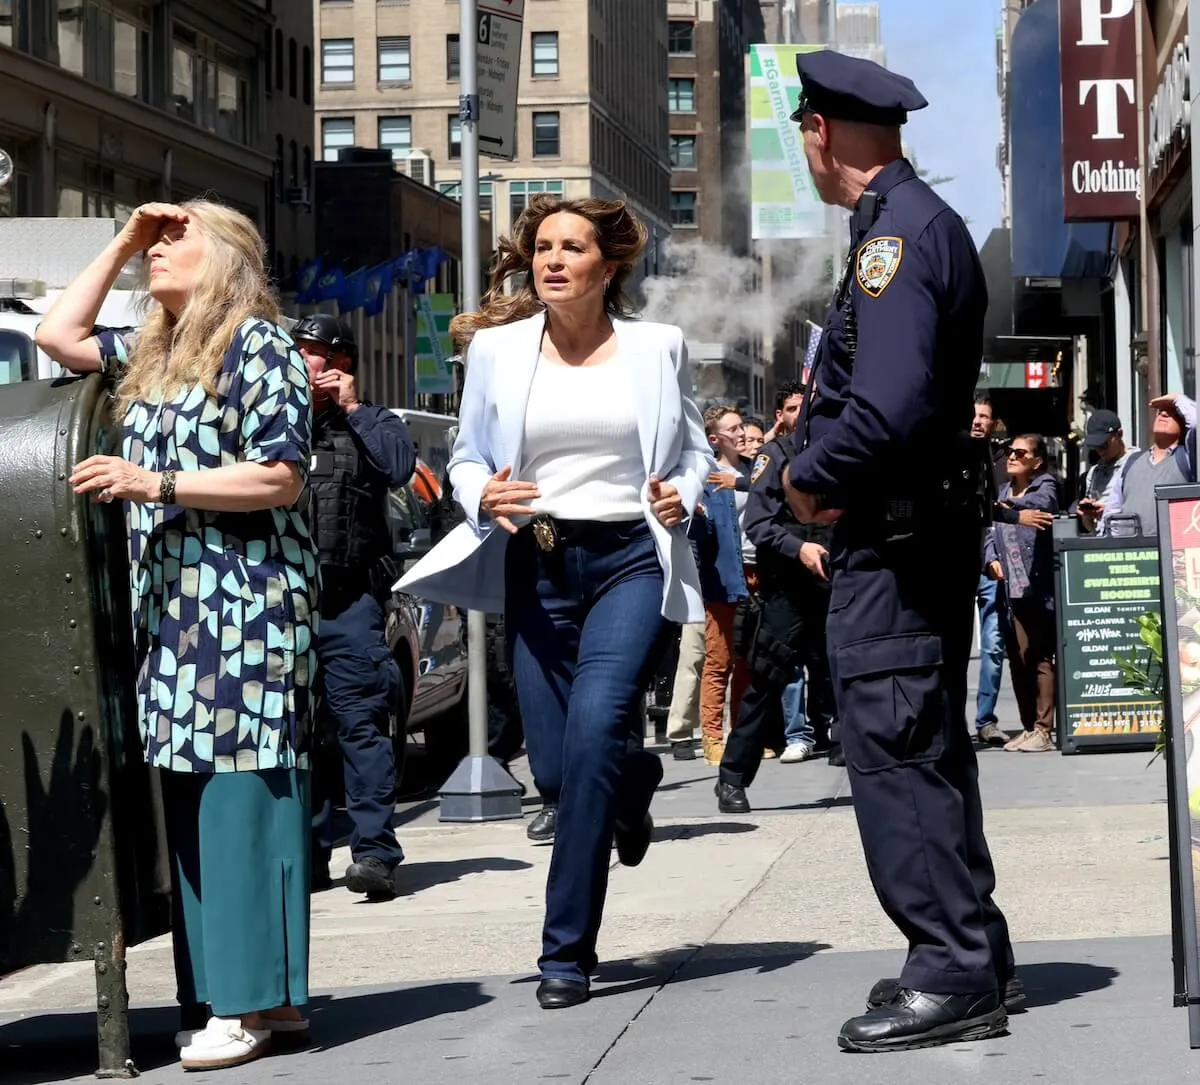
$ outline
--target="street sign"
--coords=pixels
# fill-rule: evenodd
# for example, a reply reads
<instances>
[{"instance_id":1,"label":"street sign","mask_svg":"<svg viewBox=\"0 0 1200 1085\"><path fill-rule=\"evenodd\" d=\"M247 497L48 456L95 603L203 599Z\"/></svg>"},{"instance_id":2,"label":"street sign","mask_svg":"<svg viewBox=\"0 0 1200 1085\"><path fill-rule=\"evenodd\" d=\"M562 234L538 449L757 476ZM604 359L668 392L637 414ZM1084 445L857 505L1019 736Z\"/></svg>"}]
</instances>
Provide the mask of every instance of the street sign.
<instances>
[{"instance_id":1,"label":"street sign","mask_svg":"<svg viewBox=\"0 0 1200 1085\"><path fill-rule=\"evenodd\" d=\"M516 152L517 101L524 4L524 0L479 0L477 22L478 92L479 104L478 136L480 153L512 161Z\"/></svg>"}]
</instances>

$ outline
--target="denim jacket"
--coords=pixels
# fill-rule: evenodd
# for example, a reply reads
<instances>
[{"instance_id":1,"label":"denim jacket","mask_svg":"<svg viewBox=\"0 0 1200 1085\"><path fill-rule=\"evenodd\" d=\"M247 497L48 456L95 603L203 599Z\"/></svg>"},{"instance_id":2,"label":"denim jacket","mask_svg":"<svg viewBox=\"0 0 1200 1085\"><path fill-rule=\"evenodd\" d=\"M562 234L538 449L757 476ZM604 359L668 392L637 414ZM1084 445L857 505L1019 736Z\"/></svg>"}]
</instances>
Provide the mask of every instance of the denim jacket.
<instances>
[{"instance_id":1,"label":"denim jacket","mask_svg":"<svg viewBox=\"0 0 1200 1085\"><path fill-rule=\"evenodd\" d=\"M735 603L744 600L748 595L743 568L740 535L734 490L718 489L706 483L703 498L704 514L698 512L693 517L688 531L699 571L702 594L706 603Z\"/></svg>"}]
</instances>

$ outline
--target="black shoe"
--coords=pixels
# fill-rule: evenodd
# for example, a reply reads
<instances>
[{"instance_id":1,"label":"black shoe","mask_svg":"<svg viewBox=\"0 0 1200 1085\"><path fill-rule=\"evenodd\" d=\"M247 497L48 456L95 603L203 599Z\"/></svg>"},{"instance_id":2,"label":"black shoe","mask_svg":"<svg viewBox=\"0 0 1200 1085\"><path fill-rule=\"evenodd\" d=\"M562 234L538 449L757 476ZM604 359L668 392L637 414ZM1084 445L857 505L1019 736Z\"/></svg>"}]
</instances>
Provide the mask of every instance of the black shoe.
<instances>
[{"instance_id":1,"label":"black shoe","mask_svg":"<svg viewBox=\"0 0 1200 1085\"><path fill-rule=\"evenodd\" d=\"M536 994L539 1005L544 1009L553 1009L570 1008L587 1002L590 996L588 984L559 979L546 978L539 983Z\"/></svg>"},{"instance_id":2,"label":"black shoe","mask_svg":"<svg viewBox=\"0 0 1200 1085\"><path fill-rule=\"evenodd\" d=\"M539 844L545 844L552 843L555 836L557 812L557 804L545 803L542 808L527 827L527 836L530 841Z\"/></svg>"},{"instance_id":3,"label":"black shoe","mask_svg":"<svg viewBox=\"0 0 1200 1085\"><path fill-rule=\"evenodd\" d=\"M625 828L618 822L615 828L615 844L619 860L625 867L636 867L642 862L652 840L653 822L651 815L647 813L641 822L633 828Z\"/></svg>"},{"instance_id":4,"label":"black shoe","mask_svg":"<svg viewBox=\"0 0 1200 1085\"><path fill-rule=\"evenodd\" d=\"M879 980L870 991L867 1001L867 1010L877 1009L894 1001L901 992L900 980L893 978ZM1009 1014L1025 1012L1027 998L1022 981L1014 974L1005 983L1003 996L1004 1008Z\"/></svg>"},{"instance_id":5,"label":"black shoe","mask_svg":"<svg viewBox=\"0 0 1200 1085\"><path fill-rule=\"evenodd\" d=\"M327 890L332 887L332 878L327 865L318 865L314 863L311 873L311 892L319 892Z\"/></svg>"},{"instance_id":6,"label":"black shoe","mask_svg":"<svg viewBox=\"0 0 1200 1085\"><path fill-rule=\"evenodd\" d=\"M696 759L697 755L694 740L689 739L680 741L671 742L672 757L676 760L682 761Z\"/></svg>"},{"instance_id":7,"label":"black shoe","mask_svg":"<svg viewBox=\"0 0 1200 1085\"><path fill-rule=\"evenodd\" d=\"M714 791L718 799L718 809L720 813L733 814L746 814L752 812L744 788L724 782L719 780L715 786Z\"/></svg>"},{"instance_id":8,"label":"black shoe","mask_svg":"<svg viewBox=\"0 0 1200 1085\"><path fill-rule=\"evenodd\" d=\"M828 761L829 765L835 767L845 767L846 763L842 745L836 744L829 750Z\"/></svg>"},{"instance_id":9,"label":"black shoe","mask_svg":"<svg viewBox=\"0 0 1200 1085\"><path fill-rule=\"evenodd\" d=\"M902 988L893 1001L847 1021L838 1036L838 1046L847 1051L874 1052L910 1050L998 1036L1007 1031L1007 1016L997 991L980 994L957 995L933 994Z\"/></svg>"},{"instance_id":10,"label":"black shoe","mask_svg":"<svg viewBox=\"0 0 1200 1085\"><path fill-rule=\"evenodd\" d=\"M400 894L395 880L399 862L391 865L375 857L369 857L350 864L345 873L347 889L354 893L366 894L368 901L384 901L393 899Z\"/></svg>"}]
</instances>

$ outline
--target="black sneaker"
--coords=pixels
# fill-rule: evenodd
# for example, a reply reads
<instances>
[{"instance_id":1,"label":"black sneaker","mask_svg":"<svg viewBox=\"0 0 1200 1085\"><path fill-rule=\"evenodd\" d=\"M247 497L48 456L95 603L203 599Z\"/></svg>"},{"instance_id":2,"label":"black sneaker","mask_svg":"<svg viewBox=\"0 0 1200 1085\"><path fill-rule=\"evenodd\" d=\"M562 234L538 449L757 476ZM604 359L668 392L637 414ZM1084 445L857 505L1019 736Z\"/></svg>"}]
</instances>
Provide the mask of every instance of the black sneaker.
<instances>
[{"instance_id":1,"label":"black sneaker","mask_svg":"<svg viewBox=\"0 0 1200 1085\"><path fill-rule=\"evenodd\" d=\"M846 763L842 746L836 743L830 750L828 756L828 765L835 767L845 767Z\"/></svg>"},{"instance_id":2,"label":"black sneaker","mask_svg":"<svg viewBox=\"0 0 1200 1085\"><path fill-rule=\"evenodd\" d=\"M365 894L369 901L384 901L393 899L400 894L396 881L396 874L400 864L398 862L391 865L376 857L368 857L349 865L345 874L347 889L354 893Z\"/></svg>"},{"instance_id":3,"label":"black sneaker","mask_svg":"<svg viewBox=\"0 0 1200 1085\"><path fill-rule=\"evenodd\" d=\"M553 842L555 835L557 812L557 804L544 803L543 807L533 819L527 828L527 836L529 840L537 844L548 844Z\"/></svg>"},{"instance_id":4,"label":"black sneaker","mask_svg":"<svg viewBox=\"0 0 1200 1085\"><path fill-rule=\"evenodd\" d=\"M676 760L694 760L697 756L694 740L688 739L686 740L671 742L672 757Z\"/></svg>"}]
</instances>

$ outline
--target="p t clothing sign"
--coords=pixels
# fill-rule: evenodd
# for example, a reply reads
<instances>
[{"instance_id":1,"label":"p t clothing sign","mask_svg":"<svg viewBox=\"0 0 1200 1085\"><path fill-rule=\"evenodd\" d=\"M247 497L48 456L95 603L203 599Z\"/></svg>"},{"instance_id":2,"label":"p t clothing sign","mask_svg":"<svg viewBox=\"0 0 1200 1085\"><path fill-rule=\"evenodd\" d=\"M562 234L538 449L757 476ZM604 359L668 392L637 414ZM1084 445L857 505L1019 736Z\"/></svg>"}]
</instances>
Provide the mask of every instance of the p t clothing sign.
<instances>
[{"instance_id":1,"label":"p t clothing sign","mask_svg":"<svg viewBox=\"0 0 1200 1085\"><path fill-rule=\"evenodd\" d=\"M1138 218L1143 185L1138 137L1136 23L1139 13L1134 0L1059 0L1064 210L1065 222L1132 220Z\"/></svg>"}]
</instances>

